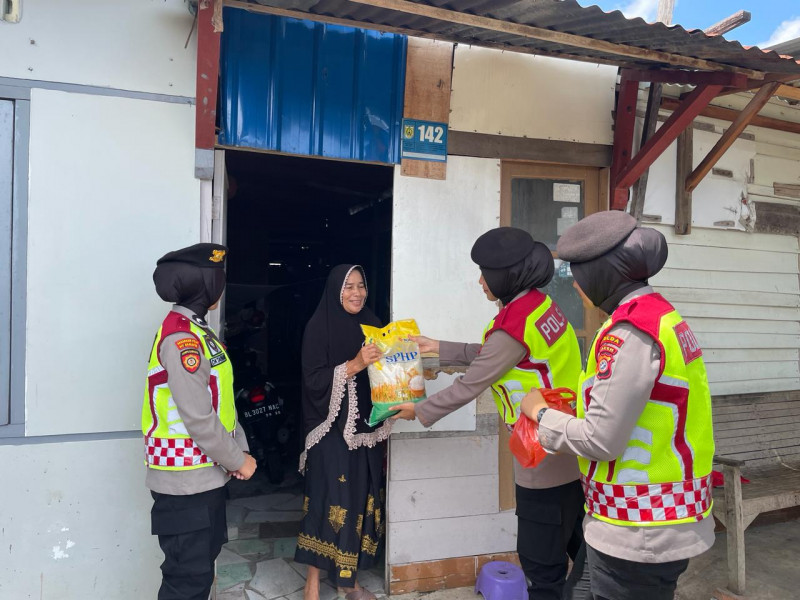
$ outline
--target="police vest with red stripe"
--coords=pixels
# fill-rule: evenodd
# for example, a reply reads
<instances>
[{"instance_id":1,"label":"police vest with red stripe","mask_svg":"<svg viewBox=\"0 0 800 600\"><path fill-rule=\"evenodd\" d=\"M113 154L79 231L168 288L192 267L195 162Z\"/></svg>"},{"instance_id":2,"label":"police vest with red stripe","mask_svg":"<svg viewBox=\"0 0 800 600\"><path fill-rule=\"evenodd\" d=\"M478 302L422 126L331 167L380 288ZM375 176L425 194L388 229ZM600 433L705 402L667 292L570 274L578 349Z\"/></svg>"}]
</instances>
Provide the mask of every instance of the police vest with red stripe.
<instances>
[{"instance_id":1,"label":"police vest with red stripe","mask_svg":"<svg viewBox=\"0 0 800 600\"><path fill-rule=\"evenodd\" d=\"M624 341L608 333L613 326L626 321L655 340L661 350L661 364L651 395L622 454L614 460L606 462L594 461L578 457L589 514L598 519L621 526L657 526L698 521L710 515L712 505L710 477L714 446L711 413L711 399L701 350L692 331L671 304L656 293L640 296L618 307L600 329L592 345L585 370L581 376L581 399L578 404L578 417L582 419L591 402L591 391L596 380L610 377L617 354L624 351Z\"/></svg>"},{"instance_id":2,"label":"police vest with red stripe","mask_svg":"<svg viewBox=\"0 0 800 600\"><path fill-rule=\"evenodd\" d=\"M184 367L191 372L199 367L199 352L202 352L211 365L208 383L209 399L213 409L228 432L233 432L236 426L236 414L233 390L233 374L231 364L223 346L210 332L196 325L179 313L172 311L167 316L158 331L151 352L145 389L142 413L142 430L145 437L145 463L148 467L163 470L185 470L212 466L216 464L196 444L189 434L179 414L169 387L167 371L161 365L158 354L162 341L168 336L175 333L185 333L185 340L178 340L186 347L181 351Z\"/></svg>"},{"instance_id":3,"label":"police vest with red stripe","mask_svg":"<svg viewBox=\"0 0 800 600\"><path fill-rule=\"evenodd\" d=\"M496 331L503 330L526 348L526 355L521 361L497 380L491 387L498 410L505 423L512 425L519 418L521 401L532 388L553 388L564 387L574 390L581 371L580 351L574 331L561 310L550 297L534 289L505 306L487 326L483 339L484 343Z\"/></svg>"}]
</instances>

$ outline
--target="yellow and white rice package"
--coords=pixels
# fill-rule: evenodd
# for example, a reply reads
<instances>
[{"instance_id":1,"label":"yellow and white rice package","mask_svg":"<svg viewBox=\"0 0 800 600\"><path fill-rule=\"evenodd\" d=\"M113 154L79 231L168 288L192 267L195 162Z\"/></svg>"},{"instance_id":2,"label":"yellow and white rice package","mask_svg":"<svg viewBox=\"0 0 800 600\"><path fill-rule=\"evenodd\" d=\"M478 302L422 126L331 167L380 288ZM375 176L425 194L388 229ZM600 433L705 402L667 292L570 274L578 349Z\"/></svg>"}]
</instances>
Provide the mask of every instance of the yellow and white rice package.
<instances>
[{"instance_id":1,"label":"yellow and white rice package","mask_svg":"<svg viewBox=\"0 0 800 600\"><path fill-rule=\"evenodd\" d=\"M382 358L368 367L368 373L371 390L372 410L368 421L370 426L374 426L396 413L388 408L403 402L418 402L426 398L421 355L418 344L408 337L419 335L419 329L414 319L408 319L389 323L382 329L362 324L361 328L365 335L365 344L375 343L383 354Z\"/></svg>"}]
</instances>

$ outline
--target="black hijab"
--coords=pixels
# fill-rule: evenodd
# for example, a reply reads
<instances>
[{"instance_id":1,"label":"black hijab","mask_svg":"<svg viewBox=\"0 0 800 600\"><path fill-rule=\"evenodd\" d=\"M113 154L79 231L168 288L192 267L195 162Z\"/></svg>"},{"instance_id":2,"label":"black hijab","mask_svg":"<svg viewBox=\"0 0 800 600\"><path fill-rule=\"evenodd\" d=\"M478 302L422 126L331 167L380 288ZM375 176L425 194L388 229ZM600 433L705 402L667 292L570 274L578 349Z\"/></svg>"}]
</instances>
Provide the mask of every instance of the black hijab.
<instances>
[{"instance_id":1,"label":"black hijab","mask_svg":"<svg viewBox=\"0 0 800 600\"><path fill-rule=\"evenodd\" d=\"M209 308L220 299L225 286L225 270L220 268L203 268L184 262L163 262L157 266L153 274L153 278L158 295L164 300L183 306L192 311L199 317L204 318Z\"/></svg>"},{"instance_id":2,"label":"black hijab","mask_svg":"<svg viewBox=\"0 0 800 600\"><path fill-rule=\"evenodd\" d=\"M338 265L331 270L320 303L305 327L302 348L302 404L304 416L304 426L306 435L328 417L333 381L333 375L335 367L355 357L363 344L364 336L359 324L381 327L381 322L366 305L358 314L349 314L342 305L342 291L347 278L352 271L357 269L361 274L366 287L366 279L363 267L356 265ZM365 422L371 410L371 395L367 371L363 370L356 375L356 391L358 398L359 417L356 423L358 433L373 431ZM345 393L336 423L342 430L347 416L348 398Z\"/></svg>"},{"instance_id":3,"label":"black hijab","mask_svg":"<svg viewBox=\"0 0 800 600\"><path fill-rule=\"evenodd\" d=\"M657 229L637 227L621 242L605 254L588 261L571 263L571 269L574 279L589 299L606 313L611 314L625 296L638 289L648 285L648 279L659 272L666 262L668 254L668 246L664 237Z\"/></svg>"},{"instance_id":4,"label":"black hijab","mask_svg":"<svg viewBox=\"0 0 800 600\"><path fill-rule=\"evenodd\" d=\"M554 263L552 255L547 246L540 242L535 242L532 251L520 261L508 267L502 268L493 268L481 267L481 272L488 287L492 294L500 300L504 306L511 302L518 294L526 290L544 287L551 281L554 273Z\"/></svg>"}]
</instances>

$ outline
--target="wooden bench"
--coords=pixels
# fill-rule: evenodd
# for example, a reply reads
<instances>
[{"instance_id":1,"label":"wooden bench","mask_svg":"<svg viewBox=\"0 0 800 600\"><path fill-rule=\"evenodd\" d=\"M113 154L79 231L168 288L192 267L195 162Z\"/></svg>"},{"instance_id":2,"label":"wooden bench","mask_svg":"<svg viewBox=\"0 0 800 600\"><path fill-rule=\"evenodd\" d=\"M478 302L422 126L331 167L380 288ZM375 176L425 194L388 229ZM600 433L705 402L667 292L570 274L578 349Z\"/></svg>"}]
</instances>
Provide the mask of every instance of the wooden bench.
<instances>
[{"instance_id":1,"label":"wooden bench","mask_svg":"<svg viewBox=\"0 0 800 600\"><path fill-rule=\"evenodd\" d=\"M796 391L755 397L737 397L714 400L713 409L714 433L716 444L715 464L722 466L725 484L723 488L715 488L713 514L727 529L728 586L732 593L745 594L745 544L744 531L760 513L800 506L800 395ZM741 475L750 480L746 485L741 483Z\"/></svg>"}]
</instances>

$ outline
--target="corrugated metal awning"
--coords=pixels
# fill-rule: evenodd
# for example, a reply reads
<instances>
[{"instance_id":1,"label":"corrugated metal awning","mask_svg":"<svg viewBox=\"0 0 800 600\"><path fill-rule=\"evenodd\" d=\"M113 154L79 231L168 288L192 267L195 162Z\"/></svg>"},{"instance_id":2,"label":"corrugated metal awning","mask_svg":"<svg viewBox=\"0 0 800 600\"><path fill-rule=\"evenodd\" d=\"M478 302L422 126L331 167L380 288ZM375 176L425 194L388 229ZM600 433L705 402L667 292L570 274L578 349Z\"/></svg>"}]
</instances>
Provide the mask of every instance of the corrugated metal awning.
<instances>
[{"instance_id":1,"label":"corrugated metal awning","mask_svg":"<svg viewBox=\"0 0 800 600\"><path fill-rule=\"evenodd\" d=\"M619 11L606 12L596 6L581 7L575 0L448 0L419 1L397 0L225 0L225 4L242 8L264 8L276 14L326 21L365 28L374 28L408 35L529 53L643 69L664 68L739 72L759 80L766 74L800 77L800 64L796 59L754 47L743 47L739 42L726 40L720 36L709 36L698 30L687 30L682 27L646 22L642 18L628 19Z\"/></svg>"}]
</instances>

